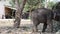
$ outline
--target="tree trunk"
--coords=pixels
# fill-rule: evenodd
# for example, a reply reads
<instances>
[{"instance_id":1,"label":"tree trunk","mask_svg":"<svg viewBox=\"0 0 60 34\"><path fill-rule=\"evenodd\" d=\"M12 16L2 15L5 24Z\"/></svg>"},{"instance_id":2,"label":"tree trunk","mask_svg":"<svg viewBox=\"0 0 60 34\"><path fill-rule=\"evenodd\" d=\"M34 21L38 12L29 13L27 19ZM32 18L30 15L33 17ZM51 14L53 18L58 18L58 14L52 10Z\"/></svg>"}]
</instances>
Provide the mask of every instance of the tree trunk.
<instances>
[{"instance_id":1,"label":"tree trunk","mask_svg":"<svg viewBox=\"0 0 60 34\"><path fill-rule=\"evenodd\" d=\"M49 7L48 6L48 0L45 0L45 8Z\"/></svg>"},{"instance_id":2,"label":"tree trunk","mask_svg":"<svg viewBox=\"0 0 60 34\"><path fill-rule=\"evenodd\" d=\"M19 0L15 0L16 6L16 10L17 8L15 15L14 27L19 28L21 22L22 12L24 8L24 4L25 5L27 0L22 0L22 2L23 3L19 4Z\"/></svg>"},{"instance_id":3,"label":"tree trunk","mask_svg":"<svg viewBox=\"0 0 60 34\"><path fill-rule=\"evenodd\" d=\"M39 2L38 8L42 8L41 0L38 0Z\"/></svg>"}]
</instances>

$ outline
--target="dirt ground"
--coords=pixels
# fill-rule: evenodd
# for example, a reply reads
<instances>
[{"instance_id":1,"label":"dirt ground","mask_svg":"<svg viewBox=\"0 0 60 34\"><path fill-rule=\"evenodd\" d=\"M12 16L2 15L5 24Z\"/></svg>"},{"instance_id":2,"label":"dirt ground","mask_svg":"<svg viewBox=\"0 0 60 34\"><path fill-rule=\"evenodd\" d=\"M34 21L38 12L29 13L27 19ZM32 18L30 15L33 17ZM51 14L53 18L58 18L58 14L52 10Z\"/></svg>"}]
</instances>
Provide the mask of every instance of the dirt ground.
<instances>
[{"instance_id":1,"label":"dirt ground","mask_svg":"<svg viewBox=\"0 0 60 34\"><path fill-rule=\"evenodd\" d=\"M32 33L33 23L32 24L31 20L23 19L22 18L20 28L13 28L14 20L15 19L0 19L0 34L56 34L54 33L47 33L49 32L42 33L41 31L43 27L42 28L43 24L41 24L38 26L39 32L38 33L36 32Z\"/></svg>"}]
</instances>

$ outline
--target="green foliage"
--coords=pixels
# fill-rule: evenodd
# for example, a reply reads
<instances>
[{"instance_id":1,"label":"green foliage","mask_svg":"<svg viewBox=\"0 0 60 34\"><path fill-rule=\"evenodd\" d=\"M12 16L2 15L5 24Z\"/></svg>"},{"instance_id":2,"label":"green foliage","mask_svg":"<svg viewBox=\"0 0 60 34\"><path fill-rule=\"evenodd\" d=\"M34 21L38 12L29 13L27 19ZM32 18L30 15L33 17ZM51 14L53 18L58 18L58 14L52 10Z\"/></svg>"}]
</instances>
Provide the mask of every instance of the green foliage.
<instances>
[{"instance_id":1,"label":"green foliage","mask_svg":"<svg viewBox=\"0 0 60 34\"><path fill-rule=\"evenodd\" d=\"M34 9L38 8L38 7L40 3L43 7L44 4L42 3L46 0L27 0L27 2L25 6L24 11L27 11L31 9L31 8Z\"/></svg>"},{"instance_id":2,"label":"green foliage","mask_svg":"<svg viewBox=\"0 0 60 34\"><path fill-rule=\"evenodd\" d=\"M15 7L15 0L10 0L9 3L10 5L11 3L12 7ZM19 0L19 4L20 4L22 0Z\"/></svg>"},{"instance_id":3,"label":"green foliage","mask_svg":"<svg viewBox=\"0 0 60 34\"><path fill-rule=\"evenodd\" d=\"M42 3L46 0L27 0L27 3L30 5L36 6L37 4Z\"/></svg>"},{"instance_id":4,"label":"green foliage","mask_svg":"<svg viewBox=\"0 0 60 34\"><path fill-rule=\"evenodd\" d=\"M10 0L9 3L11 5L13 6L11 7L15 7L15 0Z\"/></svg>"},{"instance_id":5,"label":"green foliage","mask_svg":"<svg viewBox=\"0 0 60 34\"><path fill-rule=\"evenodd\" d=\"M37 5L39 2L39 0L27 0L28 4L31 5Z\"/></svg>"},{"instance_id":6,"label":"green foliage","mask_svg":"<svg viewBox=\"0 0 60 34\"><path fill-rule=\"evenodd\" d=\"M30 6L26 3L26 4L23 11L25 12L29 10Z\"/></svg>"},{"instance_id":7,"label":"green foliage","mask_svg":"<svg viewBox=\"0 0 60 34\"><path fill-rule=\"evenodd\" d=\"M25 6L23 11L25 12L29 10L30 10L31 6L32 8L37 8L40 3L43 7L45 5L42 3L46 1L44 0L27 0L27 2ZM10 0L10 2L9 3L13 6L11 7L15 7L15 0ZM22 0L19 0L19 4L20 4ZM33 6L34 7L32 7L32 6Z\"/></svg>"},{"instance_id":8,"label":"green foliage","mask_svg":"<svg viewBox=\"0 0 60 34\"><path fill-rule=\"evenodd\" d=\"M52 9L53 5L55 5L55 3L53 2L48 2L48 8Z\"/></svg>"},{"instance_id":9,"label":"green foliage","mask_svg":"<svg viewBox=\"0 0 60 34\"><path fill-rule=\"evenodd\" d=\"M59 6L60 8L60 2L57 2L56 4L55 2L54 9L60 9Z\"/></svg>"}]
</instances>

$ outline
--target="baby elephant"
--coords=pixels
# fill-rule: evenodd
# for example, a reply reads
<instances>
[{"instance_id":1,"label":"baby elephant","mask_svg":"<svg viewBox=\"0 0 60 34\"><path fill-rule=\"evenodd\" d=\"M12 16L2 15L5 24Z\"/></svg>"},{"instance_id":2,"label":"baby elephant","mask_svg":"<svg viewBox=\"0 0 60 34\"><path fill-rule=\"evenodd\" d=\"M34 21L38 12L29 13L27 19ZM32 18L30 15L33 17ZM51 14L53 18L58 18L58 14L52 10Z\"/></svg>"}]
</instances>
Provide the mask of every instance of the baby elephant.
<instances>
[{"instance_id":1,"label":"baby elephant","mask_svg":"<svg viewBox=\"0 0 60 34\"><path fill-rule=\"evenodd\" d=\"M49 25L52 33L53 27L52 29L53 25L52 27L53 24L52 23L53 15L53 11L49 9L43 8L37 8L39 9L32 10L31 15L31 20L33 21L34 27L33 31L37 32L38 31L37 27L40 23L44 23L42 32L46 32L45 31L47 27L47 25Z\"/></svg>"}]
</instances>

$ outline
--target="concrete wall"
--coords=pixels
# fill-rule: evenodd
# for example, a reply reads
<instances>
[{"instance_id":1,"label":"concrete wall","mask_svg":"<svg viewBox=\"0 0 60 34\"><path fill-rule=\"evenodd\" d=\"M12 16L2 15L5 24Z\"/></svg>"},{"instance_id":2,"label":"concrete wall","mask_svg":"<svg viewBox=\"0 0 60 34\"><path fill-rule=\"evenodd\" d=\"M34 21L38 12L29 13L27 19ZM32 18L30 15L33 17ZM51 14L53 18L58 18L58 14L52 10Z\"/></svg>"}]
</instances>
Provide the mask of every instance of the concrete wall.
<instances>
[{"instance_id":1,"label":"concrete wall","mask_svg":"<svg viewBox=\"0 0 60 34\"><path fill-rule=\"evenodd\" d=\"M5 15L4 4L6 2L0 1L0 19L2 19L2 15Z\"/></svg>"}]
</instances>

